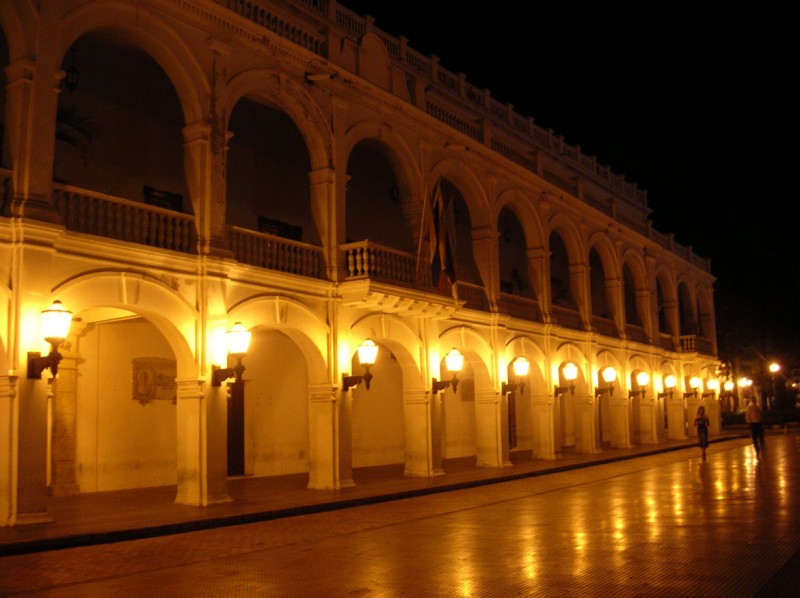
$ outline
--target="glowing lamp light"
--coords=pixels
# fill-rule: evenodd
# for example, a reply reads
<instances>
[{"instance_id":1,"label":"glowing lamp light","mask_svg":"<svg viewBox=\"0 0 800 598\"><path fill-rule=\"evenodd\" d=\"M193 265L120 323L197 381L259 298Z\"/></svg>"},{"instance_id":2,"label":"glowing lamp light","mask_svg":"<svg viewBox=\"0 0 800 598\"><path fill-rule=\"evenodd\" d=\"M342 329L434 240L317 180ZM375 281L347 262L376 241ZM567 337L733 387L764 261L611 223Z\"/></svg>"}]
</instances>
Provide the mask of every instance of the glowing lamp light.
<instances>
[{"instance_id":1,"label":"glowing lamp light","mask_svg":"<svg viewBox=\"0 0 800 598\"><path fill-rule=\"evenodd\" d=\"M703 398L712 398L716 396L716 392L719 388L719 381L714 378L707 380L705 385L707 390L702 394Z\"/></svg>"},{"instance_id":2,"label":"glowing lamp light","mask_svg":"<svg viewBox=\"0 0 800 598\"><path fill-rule=\"evenodd\" d=\"M701 386L702 382L699 377L693 376L689 379L688 384L689 390L684 393L684 397L693 396L697 397L698 393L698 390Z\"/></svg>"},{"instance_id":3,"label":"glowing lamp light","mask_svg":"<svg viewBox=\"0 0 800 598\"><path fill-rule=\"evenodd\" d=\"M445 357L446 369L450 372L456 373L461 371L463 367L464 356L454 347Z\"/></svg>"},{"instance_id":4,"label":"glowing lamp light","mask_svg":"<svg viewBox=\"0 0 800 598\"><path fill-rule=\"evenodd\" d=\"M357 349L357 353L360 365L365 369L364 374L360 375L343 375L343 392L347 392L351 388L358 386L362 382L364 382L366 390L370 389L371 380L373 376L369 369L376 363L379 346L372 339L365 339Z\"/></svg>"},{"instance_id":5,"label":"glowing lamp light","mask_svg":"<svg viewBox=\"0 0 800 598\"><path fill-rule=\"evenodd\" d=\"M55 300L49 308L41 312L42 316L42 324L45 340L51 344L59 345L65 340L68 334L73 315L71 311L66 310L59 300Z\"/></svg>"},{"instance_id":6,"label":"glowing lamp light","mask_svg":"<svg viewBox=\"0 0 800 598\"><path fill-rule=\"evenodd\" d=\"M629 391L629 397L632 398L639 394L644 398L648 386L650 381L650 377L648 373L644 371L639 371L635 377L636 385L639 387L638 390L633 390Z\"/></svg>"},{"instance_id":7,"label":"glowing lamp light","mask_svg":"<svg viewBox=\"0 0 800 598\"><path fill-rule=\"evenodd\" d=\"M734 382L730 380L726 380L723 385L724 391L727 392L732 392L735 386Z\"/></svg>"},{"instance_id":8,"label":"glowing lamp light","mask_svg":"<svg viewBox=\"0 0 800 598\"><path fill-rule=\"evenodd\" d=\"M519 377L523 377L528 375L530 366L530 362L524 357L517 357L513 362L512 366L515 376Z\"/></svg>"},{"instance_id":9,"label":"glowing lamp light","mask_svg":"<svg viewBox=\"0 0 800 598\"><path fill-rule=\"evenodd\" d=\"M663 378L664 392L659 392L658 397L659 399L667 397L672 397L675 388L677 384L677 379L673 374L669 374Z\"/></svg>"},{"instance_id":10,"label":"glowing lamp light","mask_svg":"<svg viewBox=\"0 0 800 598\"><path fill-rule=\"evenodd\" d=\"M617 373L615 368L609 366L603 369L601 373L601 377L602 377L607 386L603 388L597 388L595 391L595 396L598 397L607 392L611 397L613 394L613 383L617 377Z\"/></svg>"},{"instance_id":11,"label":"glowing lamp light","mask_svg":"<svg viewBox=\"0 0 800 598\"><path fill-rule=\"evenodd\" d=\"M561 369L561 376L570 384L567 386L559 386L557 383L554 388L554 396L563 395L568 389L574 396L574 382L577 378L578 374L578 366L572 362L566 362Z\"/></svg>"},{"instance_id":12,"label":"glowing lamp light","mask_svg":"<svg viewBox=\"0 0 800 598\"><path fill-rule=\"evenodd\" d=\"M248 351L251 338L251 332L242 325L241 322L236 322L233 327L226 332L226 341L228 353L236 359L236 366L223 368L216 365L212 365L212 387L219 387L223 381L233 377L236 383L241 382L243 373L245 369L242 361Z\"/></svg>"},{"instance_id":13,"label":"glowing lamp light","mask_svg":"<svg viewBox=\"0 0 800 598\"><path fill-rule=\"evenodd\" d=\"M365 339L358 348L357 351L359 362L362 366L371 366L375 364L378 352L378 345L370 339Z\"/></svg>"},{"instance_id":14,"label":"glowing lamp light","mask_svg":"<svg viewBox=\"0 0 800 598\"><path fill-rule=\"evenodd\" d=\"M452 386L453 392L457 391L458 381L457 374L463 367L464 356L458 349L454 348L446 354L444 359L446 369L453 374L453 378L449 381L439 381L435 378L432 379L432 393L435 394L444 390L449 386Z\"/></svg>"},{"instance_id":15,"label":"glowing lamp light","mask_svg":"<svg viewBox=\"0 0 800 598\"><path fill-rule=\"evenodd\" d=\"M247 353L251 338L251 332L244 327L240 322L236 322L234 326L226 332L226 337L228 352L234 355L243 355Z\"/></svg>"},{"instance_id":16,"label":"glowing lamp light","mask_svg":"<svg viewBox=\"0 0 800 598\"><path fill-rule=\"evenodd\" d=\"M73 314L64 307L59 300L55 300L49 308L41 312L43 330L45 339L51 346L50 353L43 358L39 352L28 352L28 379L41 379L41 375L44 369L50 369L53 377L56 377L62 356L57 349L65 340L69 332Z\"/></svg>"},{"instance_id":17,"label":"glowing lamp light","mask_svg":"<svg viewBox=\"0 0 800 598\"><path fill-rule=\"evenodd\" d=\"M515 380L503 383L502 388L502 394L507 394L518 389L520 393L524 393L525 382L519 378L523 378L529 374L530 366L530 362L524 357L518 357L512 361L512 369L514 373Z\"/></svg>"}]
</instances>

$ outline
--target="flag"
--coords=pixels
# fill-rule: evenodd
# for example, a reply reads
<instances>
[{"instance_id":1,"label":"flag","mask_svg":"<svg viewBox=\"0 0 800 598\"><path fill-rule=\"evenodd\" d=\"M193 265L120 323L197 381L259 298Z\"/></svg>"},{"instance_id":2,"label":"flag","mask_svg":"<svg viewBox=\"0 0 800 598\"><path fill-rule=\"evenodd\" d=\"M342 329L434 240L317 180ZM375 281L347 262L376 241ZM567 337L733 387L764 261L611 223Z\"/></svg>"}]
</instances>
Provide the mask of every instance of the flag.
<instances>
[{"instance_id":1,"label":"flag","mask_svg":"<svg viewBox=\"0 0 800 598\"><path fill-rule=\"evenodd\" d=\"M420 280L420 265L423 261L427 266L431 263L437 250L436 230L432 202L432 198L428 197L427 188L423 196L423 202L421 219L416 268L416 277L417 285L425 287L429 285L429 281L424 278Z\"/></svg>"},{"instance_id":2,"label":"flag","mask_svg":"<svg viewBox=\"0 0 800 598\"><path fill-rule=\"evenodd\" d=\"M455 229L452 198L446 205L441 190L441 179L436 186L433 199L431 203L433 226L433 237L431 267L431 274L433 285L441 291L445 291L448 284L452 286L455 281L455 273L452 244L455 238Z\"/></svg>"}]
</instances>

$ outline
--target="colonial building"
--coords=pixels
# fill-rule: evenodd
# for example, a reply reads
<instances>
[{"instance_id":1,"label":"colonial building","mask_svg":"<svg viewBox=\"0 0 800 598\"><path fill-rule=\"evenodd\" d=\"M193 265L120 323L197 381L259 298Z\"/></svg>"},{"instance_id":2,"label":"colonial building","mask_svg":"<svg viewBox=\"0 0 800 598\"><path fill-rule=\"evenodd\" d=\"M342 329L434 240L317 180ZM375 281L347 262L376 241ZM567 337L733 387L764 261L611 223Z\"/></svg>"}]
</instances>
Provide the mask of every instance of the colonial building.
<instances>
[{"instance_id":1,"label":"colonial building","mask_svg":"<svg viewBox=\"0 0 800 598\"><path fill-rule=\"evenodd\" d=\"M446 475L453 464L500 468L515 462L686 437L697 406L705 403L714 431L719 427L713 285L709 262L651 227L645 191L443 65L333 0L6 0L0 4L0 113L2 120L0 251L0 526L48 520L48 496L174 485L177 502L196 506L227 500L228 477L307 474L309 492L357 484L363 468L393 465L405 476ZM47 332L41 316L56 301L74 316L67 332ZM249 345L229 351L225 339L237 323L250 334ZM378 348L373 364L357 353L370 340Z\"/></svg>"}]
</instances>

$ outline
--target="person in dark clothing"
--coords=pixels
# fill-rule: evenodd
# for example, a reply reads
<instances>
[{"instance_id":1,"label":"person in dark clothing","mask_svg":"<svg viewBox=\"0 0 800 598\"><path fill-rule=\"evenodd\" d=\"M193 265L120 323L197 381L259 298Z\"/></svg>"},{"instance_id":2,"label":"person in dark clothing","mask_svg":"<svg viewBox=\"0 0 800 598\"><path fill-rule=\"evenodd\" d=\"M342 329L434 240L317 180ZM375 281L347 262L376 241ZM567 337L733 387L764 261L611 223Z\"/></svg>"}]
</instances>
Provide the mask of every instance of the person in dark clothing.
<instances>
[{"instance_id":1,"label":"person in dark clothing","mask_svg":"<svg viewBox=\"0 0 800 598\"><path fill-rule=\"evenodd\" d=\"M755 399L751 399L750 403L746 411L746 422L750 427L751 437L757 458L765 450L762 411Z\"/></svg>"},{"instance_id":2,"label":"person in dark clothing","mask_svg":"<svg viewBox=\"0 0 800 598\"><path fill-rule=\"evenodd\" d=\"M706 460L706 449L709 444L709 438L708 434L709 420L705 412L705 408L701 404L698 408L694 423L697 429L698 445L702 451L702 459Z\"/></svg>"}]
</instances>

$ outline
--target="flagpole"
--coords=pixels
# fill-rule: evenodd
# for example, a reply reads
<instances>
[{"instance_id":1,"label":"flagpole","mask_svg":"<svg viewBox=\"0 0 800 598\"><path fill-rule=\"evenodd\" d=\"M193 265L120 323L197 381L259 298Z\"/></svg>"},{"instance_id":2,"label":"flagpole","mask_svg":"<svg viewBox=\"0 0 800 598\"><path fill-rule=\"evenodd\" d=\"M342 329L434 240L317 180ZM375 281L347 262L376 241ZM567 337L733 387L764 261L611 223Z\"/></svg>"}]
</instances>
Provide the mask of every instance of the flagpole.
<instances>
[{"instance_id":1,"label":"flagpole","mask_svg":"<svg viewBox=\"0 0 800 598\"><path fill-rule=\"evenodd\" d=\"M425 217L425 210L427 203L427 183L426 183L424 192L421 216L420 229L419 236L417 257L416 261L415 284L419 285L419 268L421 255L421 251L423 243L423 237L426 218Z\"/></svg>"}]
</instances>

